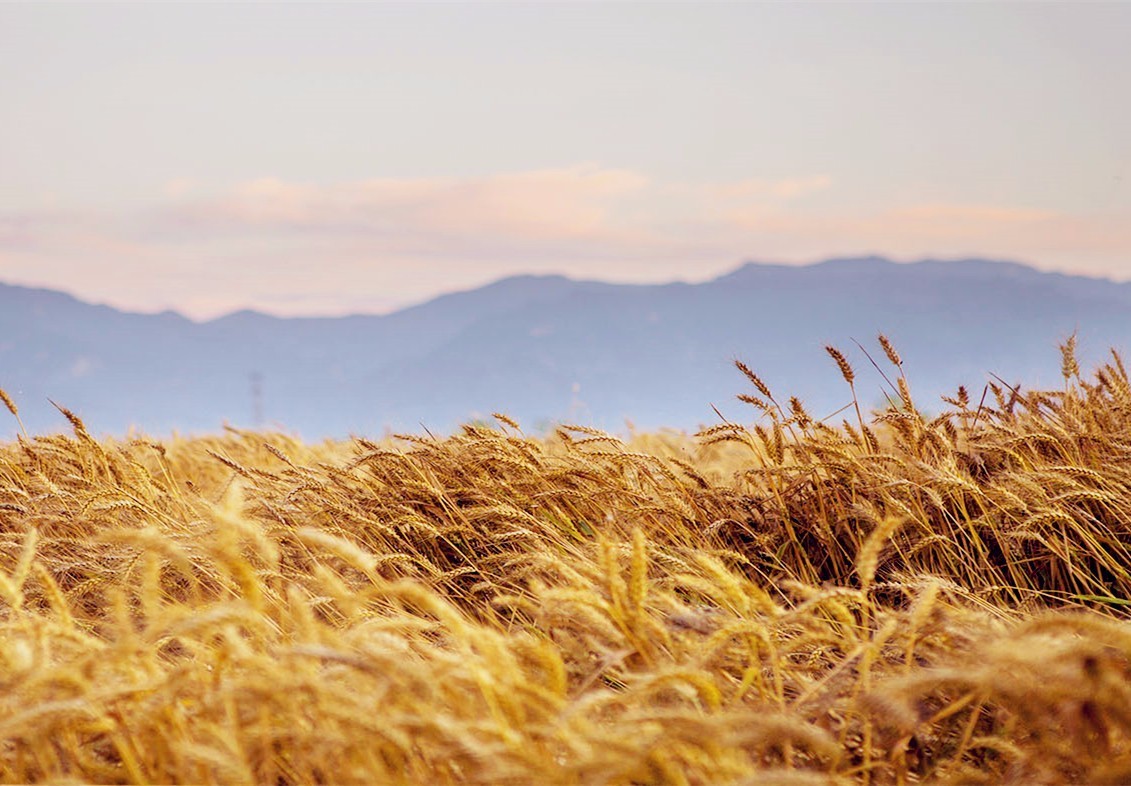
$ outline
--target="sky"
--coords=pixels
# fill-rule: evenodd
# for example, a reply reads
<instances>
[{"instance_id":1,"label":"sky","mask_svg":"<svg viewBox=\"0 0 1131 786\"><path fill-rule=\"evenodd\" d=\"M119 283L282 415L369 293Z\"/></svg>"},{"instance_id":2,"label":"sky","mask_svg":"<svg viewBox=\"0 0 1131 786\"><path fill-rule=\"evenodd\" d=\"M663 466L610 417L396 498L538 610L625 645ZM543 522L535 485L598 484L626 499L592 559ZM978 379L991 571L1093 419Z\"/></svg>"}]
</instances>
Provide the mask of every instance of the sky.
<instances>
[{"instance_id":1,"label":"sky","mask_svg":"<svg viewBox=\"0 0 1131 786\"><path fill-rule=\"evenodd\" d=\"M285 316L380 312L517 273L553 273L623 282L705 280L751 260L793 264L871 252L902 260L978 256L1022 261L1045 269L1131 280L1131 3L341 4L8 3L0 12L0 282L63 289L84 299L139 311L175 309L200 320L247 307Z\"/></svg>"}]
</instances>

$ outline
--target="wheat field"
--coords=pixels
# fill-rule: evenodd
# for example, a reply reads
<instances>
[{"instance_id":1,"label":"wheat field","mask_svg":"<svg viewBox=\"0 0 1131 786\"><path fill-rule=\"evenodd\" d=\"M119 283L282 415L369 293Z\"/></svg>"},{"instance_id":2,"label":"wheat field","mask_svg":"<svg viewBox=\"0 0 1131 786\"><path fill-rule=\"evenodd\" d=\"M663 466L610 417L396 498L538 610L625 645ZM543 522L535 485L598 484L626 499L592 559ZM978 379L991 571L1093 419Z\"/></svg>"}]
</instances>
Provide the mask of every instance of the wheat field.
<instances>
[{"instance_id":1,"label":"wheat field","mask_svg":"<svg viewBox=\"0 0 1131 786\"><path fill-rule=\"evenodd\" d=\"M741 362L735 384L750 407L748 423L719 422L695 435L656 433L619 437L577 425L532 438L505 414L446 438L411 435L306 445L283 434L230 430L221 437L163 440L94 438L73 412L70 435L22 436L0 447L0 781L37 783L540 784L1124 784L1131 780L1131 386L1119 355L1084 377L1071 340L1062 348L1064 387L1040 392L995 383L919 408L894 347L882 336L877 357L889 405L871 413L856 403L856 372L831 346L830 384L846 385L846 410L820 421L795 399L780 398ZM1 399L17 421L19 401Z\"/></svg>"}]
</instances>

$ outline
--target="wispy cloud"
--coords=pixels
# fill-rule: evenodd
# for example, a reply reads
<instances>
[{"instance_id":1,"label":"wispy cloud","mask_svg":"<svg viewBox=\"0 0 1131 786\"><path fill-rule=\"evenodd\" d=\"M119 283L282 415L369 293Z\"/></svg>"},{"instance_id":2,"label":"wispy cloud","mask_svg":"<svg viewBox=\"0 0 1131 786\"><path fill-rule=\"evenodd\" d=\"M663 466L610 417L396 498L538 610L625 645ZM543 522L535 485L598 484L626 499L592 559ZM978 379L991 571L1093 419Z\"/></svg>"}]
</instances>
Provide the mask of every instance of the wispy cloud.
<instances>
[{"instance_id":1,"label":"wispy cloud","mask_svg":"<svg viewBox=\"0 0 1131 786\"><path fill-rule=\"evenodd\" d=\"M709 184L699 189L705 196L724 201L737 201L756 202L790 200L828 189L832 184L832 179L826 175L775 180L759 179L748 179L732 183Z\"/></svg>"},{"instance_id":2,"label":"wispy cloud","mask_svg":"<svg viewBox=\"0 0 1131 786\"><path fill-rule=\"evenodd\" d=\"M0 214L0 280L56 286L96 300L134 308L176 307L200 318L247 306L285 314L375 311L516 272L550 272L633 281L706 278L750 258L792 262L874 250L900 257L980 254L1016 258L1087 273L1123 276L1131 267L1131 223L1126 215L1076 215L1020 205L928 201L863 209L853 208L851 187L822 174L700 183L669 182L634 171L591 164L469 178L379 178L337 183L306 183L266 178L237 183L216 192L188 179L169 182L148 210L113 214L95 209Z\"/></svg>"},{"instance_id":3,"label":"wispy cloud","mask_svg":"<svg viewBox=\"0 0 1131 786\"><path fill-rule=\"evenodd\" d=\"M733 237L755 238L769 255L814 257L829 254L834 248L841 253L876 251L899 257L954 257L975 255L1022 260L1045 268L1125 279L1131 274L1131 216L1115 212L1078 214L1004 205L928 203L864 211L843 210L812 212L765 210L730 215Z\"/></svg>"},{"instance_id":4,"label":"wispy cloud","mask_svg":"<svg viewBox=\"0 0 1131 786\"><path fill-rule=\"evenodd\" d=\"M409 235L464 239L498 236L554 240L596 236L613 231L611 215L617 201L647 192L650 184L646 177L627 170L603 169L592 165L473 178L377 179L327 185L301 184L266 178L238 184L222 195L174 203L162 212L166 227L197 233L232 231L253 233L288 230L334 234Z\"/></svg>"}]
</instances>

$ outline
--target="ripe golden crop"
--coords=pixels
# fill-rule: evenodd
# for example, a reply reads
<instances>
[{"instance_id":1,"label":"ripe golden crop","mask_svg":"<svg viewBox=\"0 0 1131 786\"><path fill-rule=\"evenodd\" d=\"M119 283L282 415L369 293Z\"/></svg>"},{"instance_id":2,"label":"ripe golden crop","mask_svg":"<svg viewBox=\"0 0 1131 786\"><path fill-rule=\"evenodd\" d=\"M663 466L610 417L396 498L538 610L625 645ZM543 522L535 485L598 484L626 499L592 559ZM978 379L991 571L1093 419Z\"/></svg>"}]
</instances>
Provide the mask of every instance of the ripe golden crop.
<instances>
[{"instance_id":1,"label":"ripe golden crop","mask_svg":"<svg viewBox=\"0 0 1131 786\"><path fill-rule=\"evenodd\" d=\"M721 423L692 436L663 433L624 438L568 424L547 437L529 438L506 416L440 440L414 436L307 445L280 434L230 431L223 436L155 442L95 439L72 413L73 435L26 436L0 446L0 780L7 782L498 784L1126 783L1131 772L1131 385L1118 355L1085 380L1066 345L1064 390L1031 392L991 384L977 406L963 388L942 414L927 418L917 409L895 348L881 343L896 372L888 409L834 425L813 418L796 398L783 408L753 371L740 366L755 388L751 424ZM850 386L856 377L843 353L829 350Z\"/></svg>"}]
</instances>

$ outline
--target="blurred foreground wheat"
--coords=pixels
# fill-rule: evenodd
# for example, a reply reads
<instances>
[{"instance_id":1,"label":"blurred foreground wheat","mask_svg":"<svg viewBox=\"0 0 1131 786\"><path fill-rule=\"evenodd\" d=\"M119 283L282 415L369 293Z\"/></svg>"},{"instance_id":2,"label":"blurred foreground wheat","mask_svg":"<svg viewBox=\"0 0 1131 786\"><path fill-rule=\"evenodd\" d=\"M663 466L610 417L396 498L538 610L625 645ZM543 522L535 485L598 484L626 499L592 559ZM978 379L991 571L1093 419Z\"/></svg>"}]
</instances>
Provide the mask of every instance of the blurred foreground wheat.
<instances>
[{"instance_id":1,"label":"blurred foreground wheat","mask_svg":"<svg viewBox=\"0 0 1131 786\"><path fill-rule=\"evenodd\" d=\"M750 368L752 425L720 423L691 438L662 433L623 440L589 428L564 426L548 439L527 438L507 416L443 440L414 437L306 445L285 436L232 431L225 436L164 442L95 440L69 411L74 436L24 436L0 448L0 780L62 783L686 784L1131 783L1131 626L1131 384L1117 355L1086 381L1066 344L1063 390L1032 392L992 384L979 402L960 389L938 417L918 411L894 347L881 340L893 377L888 408L834 425L816 420L796 398L780 404ZM829 348L855 399L855 374L842 353Z\"/></svg>"}]
</instances>

